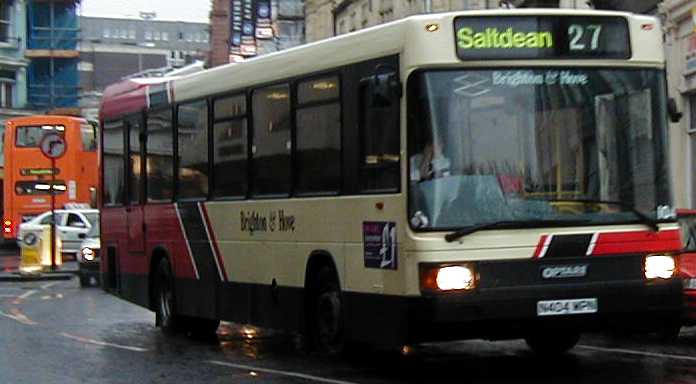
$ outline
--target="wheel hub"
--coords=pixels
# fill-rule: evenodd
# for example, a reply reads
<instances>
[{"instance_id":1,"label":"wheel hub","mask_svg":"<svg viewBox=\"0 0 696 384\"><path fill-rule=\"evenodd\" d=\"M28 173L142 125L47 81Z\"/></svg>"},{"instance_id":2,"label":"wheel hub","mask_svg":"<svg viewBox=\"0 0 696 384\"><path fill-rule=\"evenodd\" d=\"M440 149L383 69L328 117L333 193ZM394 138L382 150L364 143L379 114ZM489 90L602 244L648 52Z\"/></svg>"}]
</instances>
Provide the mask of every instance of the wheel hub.
<instances>
[{"instance_id":1,"label":"wheel hub","mask_svg":"<svg viewBox=\"0 0 696 384\"><path fill-rule=\"evenodd\" d=\"M339 328L340 314L340 300L338 292L332 291L321 294L318 299L318 331L320 337L323 342L331 342L337 337Z\"/></svg>"}]
</instances>

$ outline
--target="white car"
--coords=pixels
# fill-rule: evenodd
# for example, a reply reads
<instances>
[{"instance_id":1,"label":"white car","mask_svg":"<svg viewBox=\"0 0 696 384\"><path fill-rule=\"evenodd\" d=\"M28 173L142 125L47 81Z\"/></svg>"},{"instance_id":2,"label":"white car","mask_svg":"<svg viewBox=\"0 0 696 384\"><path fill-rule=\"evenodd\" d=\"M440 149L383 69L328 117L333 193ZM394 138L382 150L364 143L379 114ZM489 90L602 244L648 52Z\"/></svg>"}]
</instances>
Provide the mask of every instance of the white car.
<instances>
[{"instance_id":1,"label":"white car","mask_svg":"<svg viewBox=\"0 0 696 384\"><path fill-rule=\"evenodd\" d=\"M62 253L67 254L77 254L80 250L80 246L83 240L79 234L86 234L99 219L99 211L96 209L62 209L55 211L56 215L56 224L57 232L62 244ZM26 222L20 224L17 238L19 243L28 233L33 233L39 237L45 226L50 226L51 222L51 211L47 211L37 216Z\"/></svg>"}]
</instances>

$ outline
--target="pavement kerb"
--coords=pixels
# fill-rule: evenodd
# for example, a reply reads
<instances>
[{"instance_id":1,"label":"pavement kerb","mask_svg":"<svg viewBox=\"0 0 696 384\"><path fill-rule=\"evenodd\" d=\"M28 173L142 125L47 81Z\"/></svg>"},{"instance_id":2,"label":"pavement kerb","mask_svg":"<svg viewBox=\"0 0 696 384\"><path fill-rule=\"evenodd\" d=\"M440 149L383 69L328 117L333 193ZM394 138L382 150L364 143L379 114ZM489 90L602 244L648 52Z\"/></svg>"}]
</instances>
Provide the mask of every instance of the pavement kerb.
<instances>
[{"instance_id":1,"label":"pavement kerb","mask_svg":"<svg viewBox=\"0 0 696 384\"><path fill-rule=\"evenodd\" d=\"M79 274L79 270L68 269L64 270L42 272L41 274L22 274L17 270L12 270L8 272L0 272L0 282L17 282L46 281L69 280L73 277Z\"/></svg>"},{"instance_id":2,"label":"pavement kerb","mask_svg":"<svg viewBox=\"0 0 696 384\"><path fill-rule=\"evenodd\" d=\"M77 273L65 272L60 273L44 273L40 275L22 275L18 273L6 273L0 274L0 282L21 282L44 281L50 281L69 280L73 278Z\"/></svg>"}]
</instances>

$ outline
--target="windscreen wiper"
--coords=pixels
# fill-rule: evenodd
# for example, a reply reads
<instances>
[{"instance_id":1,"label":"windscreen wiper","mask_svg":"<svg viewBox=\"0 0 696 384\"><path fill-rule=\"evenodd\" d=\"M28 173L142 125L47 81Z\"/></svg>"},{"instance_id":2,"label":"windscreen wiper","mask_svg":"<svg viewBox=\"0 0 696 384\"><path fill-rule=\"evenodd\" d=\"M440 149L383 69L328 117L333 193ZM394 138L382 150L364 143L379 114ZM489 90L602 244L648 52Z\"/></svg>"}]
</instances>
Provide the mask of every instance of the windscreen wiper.
<instances>
[{"instance_id":1,"label":"windscreen wiper","mask_svg":"<svg viewBox=\"0 0 696 384\"><path fill-rule=\"evenodd\" d=\"M634 214L639 220L643 224L651 228L653 232L657 232L659 229L658 224L658 220L637 209L635 206L620 201L604 200L582 199L534 199L536 200L540 200L552 202L574 202L592 204L599 204L616 205Z\"/></svg>"},{"instance_id":2,"label":"windscreen wiper","mask_svg":"<svg viewBox=\"0 0 696 384\"><path fill-rule=\"evenodd\" d=\"M500 221L480 224L464 227L453 232L446 234L444 238L448 242L452 242L477 231L489 229L514 228L528 228L549 226L562 225L578 225L590 223L590 220L522 220L518 221Z\"/></svg>"}]
</instances>

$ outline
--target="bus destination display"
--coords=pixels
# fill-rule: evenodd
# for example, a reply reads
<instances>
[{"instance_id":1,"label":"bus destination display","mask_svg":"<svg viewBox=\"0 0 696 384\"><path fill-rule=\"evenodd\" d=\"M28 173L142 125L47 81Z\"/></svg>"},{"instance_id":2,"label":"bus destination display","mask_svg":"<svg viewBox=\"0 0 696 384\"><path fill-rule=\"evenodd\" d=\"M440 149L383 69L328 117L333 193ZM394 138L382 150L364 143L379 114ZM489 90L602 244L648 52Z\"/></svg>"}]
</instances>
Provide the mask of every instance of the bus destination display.
<instances>
[{"instance_id":1,"label":"bus destination display","mask_svg":"<svg viewBox=\"0 0 696 384\"><path fill-rule=\"evenodd\" d=\"M507 16L509 17L459 17L454 20L456 52L461 60L513 59L630 59L630 42L627 21L621 17Z\"/></svg>"}]
</instances>

